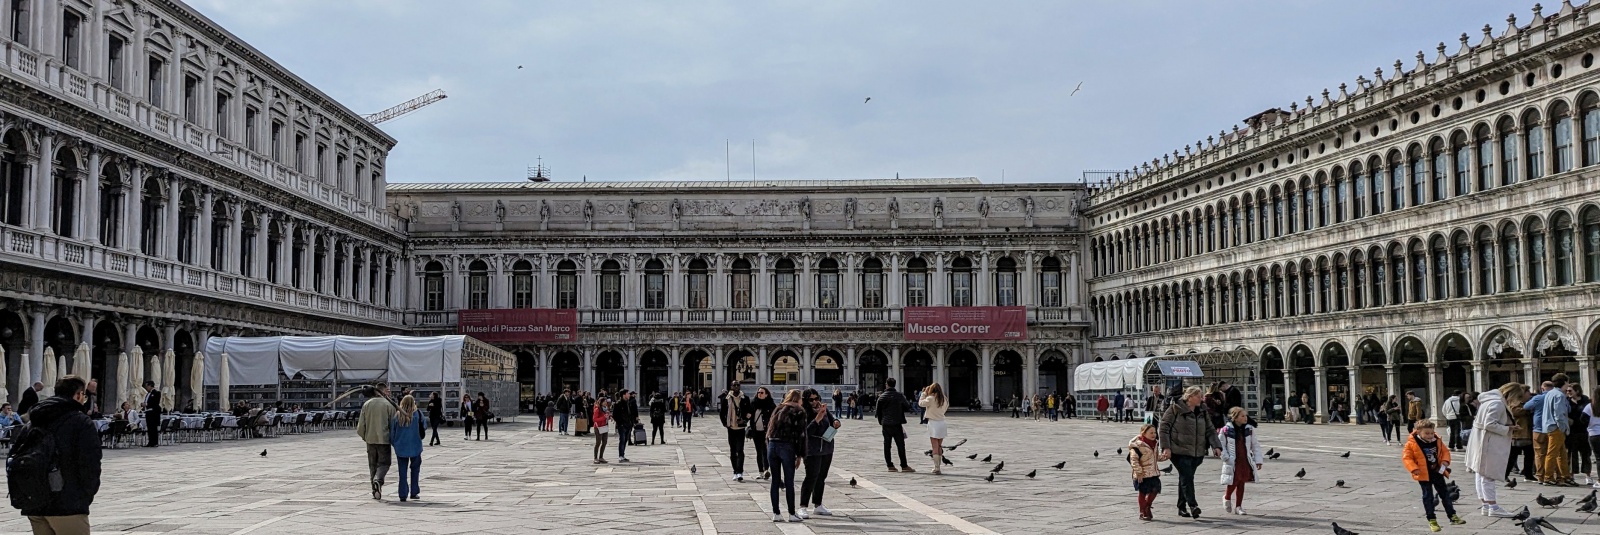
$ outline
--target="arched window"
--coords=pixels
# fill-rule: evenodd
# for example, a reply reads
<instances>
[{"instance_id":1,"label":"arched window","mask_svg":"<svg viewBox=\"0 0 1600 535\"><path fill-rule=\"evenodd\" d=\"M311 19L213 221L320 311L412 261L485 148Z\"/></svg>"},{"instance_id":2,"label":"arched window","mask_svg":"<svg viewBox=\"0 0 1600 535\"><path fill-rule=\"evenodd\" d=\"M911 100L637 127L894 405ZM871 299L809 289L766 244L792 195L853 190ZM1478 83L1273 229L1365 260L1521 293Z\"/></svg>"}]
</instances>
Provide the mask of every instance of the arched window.
<instances>
[{"instance_id":1,"label":"arched window","mask_svg":"<svg viewBox=\"0 0 1600 535\"><path fill-rule=\"evenodd\" d=\"M1243 235L1243 241L1246 243L1252 243L1256 239L1255 228L1255 203L1247 193L1243 207L1244 214Z\"/></svg>"},{"instance_id":2,"label":"arched window","mask_svg":"<svg viewBox=\"0 0 1600 535\"><path fill-rule=\"evenodd\" d=\"M1284 213L1284 204L1282 191L1278 185L1274 184L1271 188L1271 195L1270 236L1275 238L1283 235L1285 227L1283 223Z\"/></svg>"},{"instance_id":3,"label":"arched window","mask_svg":"<svg viewBox=\"0 0 1600 535\"><path fill-rule=\"evenodd\" d=\"M928 306L928 271L927 262L923 259L918 257L908 260L905 278L905 306L910 307L923 307Z\"/></svg>"},{"instance_id":4,"label":"arched window","mask_svg":"<svg viewBox=\"0 0 1600 535\"><path fill-rule=\"evenodd\" d=\"M1406 303L1408 275L1406 268L1406 251L1400 244L1392 244L1389 251L1389 268L1388 272L1390 283L1389 289L1390 293L1388 305L1401 305Z\"/></svg>"},{"instance_id":5,"label":"arched window","mask_svg":"<svg viewBox=\"0 0 1600 535\"><path fill-rule=\"evenodd\" d=\"M1552 228L1554 232L1554 286L1561 286L1574 284L1574 275L1573 264L1575 253L1575 248L1573 228L1571 217L1565 212L1558 212L1552 221Z\"/></svg>"},{"instance_id":6,"label":"arched window","mask_svg":"<svg viewBox=\"0 0 1600 535\"><path fill-rule=\"evenodd\" d=\"M1454 195L1459 196L1471 193L1471 173L1473 169L1473 164L1471 156L1471 147L1464 132L1457 132L1452 138L1452 147L1454 158L1455 189Z\"/></svg>"},{"instance_id":7,"label":"arched window","mask_svg":"<svg viewBox=\"0 0 1600 535\"><path fill-rule=\"evenodd\" d=\"M1367 288L1366 263L1360 251L1356 251L1350 258L1350 264L1352 275L1351 308L1358 310L1364 308L1366 301Z\"/></svg>"},{"instance_id":8,"label":"arched window","mask_svg":"<svg viewBox=\"0 0 1600 535\"><path fill-rule=\"evenodd\" d=\"M1375 216L1384 213L1384 194L1388 188L1387 177L1383 163L1378 157L1373 157L1370 161L1370 166L1371 175L1370 180L1369 201L1370 214Z\"/></svg>"},{"instance_id":9,"label":"arched window","mask_svg":"<svg viewBox=\"0 0 1600 535\"><path fill-rule=\"evenodd\" d=\"M210 216L211 237L210 264L211 269L221 271L226 268L226 261L230 243L231 214L227 204L222 202L214 202ZM325 257L326 251L320 250L321 244L319 239L314 248L315 259L312 267L316 274L313 278L312 285L316 291L321 292L323 284L321 280L322 262ZM109 235L114 236L121 233L113 231Z\"/></svg>"},{"instance_id":10,"label":"arched window","mask_svg":"<svg viewBox=\"0 0 1600 535\"><path fill-rule=\"evenodd\" d=\"M1491 295L1496 292L1497 278L1496 273L1497 255L1495 250L1494 237L1492 231L1485 227L1478 230L1476 237L1477 241L1478 267L1479 271L1478 276L1480 283L1478 295Z\"/></svg>"},{"instance_id":11,"label":"arched window","mask_svg":"<svg viewBox=\"0 0 1600 535\"><path fill-rule=\"evenodd\" d=\"M1286 233L1291 234L1296 233L1299 228L1299 196L1298 189L1293 181L1290 181L1285 188L1287 199L1287 220Z\"/></svg>"},{"instance_id":12,"label":"arched window","mask_svg":"<svg viewBox=\"0 0 1600 535\"><path fill-rule=\"evenodd\" d=\"M747 309L752 308L753 282L752 266L747 259L740 258L733 262L730 278L730 307L737 309Z\"/></svg>"},{"instance_id":13,"label":"arched window","mask_svg":"<svg viewBox=\"0 0 1600 535\"><path fill-rule=\"evenodd\" d=\"M687 298L687 308L694 309L706 309L710 307L710 280L709 265L704 259L694 258L689 262L686 282Z\"/></svg>"},{"instance_id":14,"label":"arched window","mask_svg":"<svg viewBox=\"0 0 1600 535\"><path fill-rule=\"evenodd\" d=\"M152 178L146 180L142 189L141 216L141 253L150 256L155 256L158 252L158 245L162 232L161 225L162 213L165 203L165 198L159 181ZM246 276L250 276L249 267L244 266ZM253 247L246 247L245 255L249 255L248 249Z\"/></svg>"},{"instance_id":15,"label":"arched window","mask_svg":"<svg viewBox=\"0 0 1600 535\"><path fill-rule=\"evenodd\" d=\"M795 263L787 258L776 261L774 268L773 307L777 309L792 309L797 307L797 277Z\"/></svg>"},{"instance_id":16,"label":"arched window","mask_svg":"<svg viewBox=\"0 0 1600 535\"><path fill-rule=\"evenodd\" d=\"M1365 216L1367 199L1367 178L1364 173L1362 165L1358 162L1350 164L1351 179L1353 186L1352 219L1359 219Z\"/></svg>"},{"instance_id":17,"label":"arched window","mask_svg":"<svg viewBox=\"0 0 1600 535\"><path fill-rule=\"evenodd\" d=\"M1432 143L1430 148L1432 172L1432 193L1430 197L1430 201L1441 201L1445 199L1449 191L1449 167L1450 153L1446 151L1443 140L1435 139Z\"/></svg>"},{"instance_id":18,"label":"arched window","mask_svg":"<svg viewBox=\"0 0 1600 535\"><path fill-rule=\"evenodd\" d=\"M1600 163L1600 98L1594 93L1586 93L1579 102L1582 115L1583 165L1587 167Z\"/></svg>"},{"instance_id":19,"label":"arched window","mask_svg":"<svg viewBox=\"0 0 1600 535\"><path fill-rule=\"evenodd\" d=\"M1316 310L1320 313L1326 313L1331 311L1332 302L1331 298L1332 282L1332 274L1326 257L1318 260L1316 277L1318 301Z\"/></svg>"},{"instance_id":20,"label":"arched window","mask_svg":"<svg viewBox=\"0 0 1600 535\"><path fill-rule=\"evenodd\" d=\"M1421 303L1427 301L1427 290L1428 272L1430 264L1426 249L1420 240L1413 240L1410 249L1409 265L1410 273L1410 303Z\"/></svg>"},{"instance_id":21,"label":"arched window","mask_svg":"<svg viewBox=\"0 0 1600 535\"><path fill-rule=\"evenodd\" d=\"M1386 261L1382 249L1374 246L1370 251L1368 259L1369 263L1370 276L1369 280L1370 302L1372 307L1382 307L1393 302L1385 296L1384 288L1387 278Z\"/></svg>"},{"instance_id":22,"label":"arched window","mask_svg":"<svg viewBox=\"0 0 1600 535\"><path fill-rule=\"evenodd\" d=\"M1014 259L1006 257L999 259L996 263L996 270L994 278L995 292L995 306L1018 306L1017 285L1017 265Z\"/></svg>"},{"instance_id":23,"label":"arched window","mask_svg":"<svg viewBox=\"0 0 1600 535\"><path fill-rule=\"evenodd\" d=\"M1292 264L1285 270L1287 274L1286 283L1288 296L1286 304L1287 306L1287 316L1293 317L1299 314L1300 290L1298 271Z\"/></svg>"},{"instance_id":24,"label":"arched window","mask_svg":"<svg viewBox=\"0 0 1600 535\"><path fill-rule=\"evenodd\" d=\"M661 260L653 258L644 263L643 304L645 309L665 309L667 299L666 276L664 264Z\"/></svg>"},{"instance_id":25,"label":"arched window","mask_svg":"<svg viewBox=\"0 0 1600 535\"><path fill-rule=\"evenodd\" d=\"M1323 227L1331 223L1330 216L1332 196L1331 186L1325 177L1319 175L1317 181L1316 187L1317 203L1317 227Z\"/></svg>"},{"instance_id":26,"label":"arched window","mask_svg":"<svg viewBox=\"0 0 1600 535\"><path fill-rule=\"evenodd\" d=\"M305 289L304 266L307 251L304 232L294 232L290 241L291 258L290 263L290 273L292 286L297 289ZM387 280L383 287L388 288ZM378 285L374 284L375 290ZM374 282L378 282L375 277ZM387 291L384 295L388 295Z\"/></svg>"},{"instance_id":27,"label":"arched window","mask_svg":"<svg viewBox=\"0 0 1600 535\"><path fill-rule=\"evenodd\" d=\"M1334 264L1334 276L1333 311L1340 312L1347 310L1346 296L1349 288L1349 273L1346 261L1342 256L1336 256Z\"/></svg>"},{"instance_id":28,"label":"arched window","mask_svg":"<svg viewBox=\"0 0 1600 535\"><path fill-rule=\"evenodd\" d=\"M1450 289L1448 283L1448 276L1450 272L1450 255L1445 238L1441 236L1436 236L1431 240L1430 255L1431 253L1430 263L1432 284L1431 289L1432 300L1443 300L1449 298Z\"/></svg>"},{"instance_id":29,"label":"arched window","mask_svg":"<svg viewBox=\"0 0 1600 535\"><path fill-rule=\"evenodd\" d=\"M1514 184L1518 182L1518 171L1520 167L1519 152L1524 148L1520 142L1514 122L1510 117L1502 118L1499 124L1500 136L1500 146L1502 161L1501 186Z\"/></svg>"},{"instance_id":30,"label":"arched window","mask_svg":"<svg viewBox=\"0 0 1600 535\"><path fill-rule=\"evenodd\" d=\"M964 307L973 306L973 268L971 260L965 257L958 257L951 262L950 287L951 306Z\"/></svg>"},{"instance_id":31,"label":"arched window","mask_svg":"<svg viewBox=\"0 0 1600 535\"><path fill-rule=\"evenodd\" d=\"M1480 125L1474 129L1474 134L1477 150L1478 191L1485 191L1494 187L1496 177L1494 167L1496 158L1493 143L1494 137L1487 125Z\"/></svg>"},{"instance_id":32,"label":"arched window","mask_svg":"<svg viewBox=\"0 0 1600 535\"><path fill-rule=\"evenodd\" d=\"M1269 309L1270 317L1275 318L1283 317L1284 313L1283 303L1284 297L1284 282L1281 267L1274 264L1271 269L1270 274L1270 290L1269 298L1271 302Z\"/></svg>"},{"instance_id":33,"label":"arched window","mask_svg":"<svg viewBox=\"0 0 1600 535\"><path fill-rule=\"evenodd\" d=\"M489 287L488 264L482 260L475 260L468 265L468 309L489 309Z\"/></svg>"},{"instance_id":34,"label":"arched window","mask_svg":"<svg viewBox=\"0 0 1600 535\"><path fill-rule=\"evenodd\" d=\"M1574 163L1573 119L1569 108L1565 102L1559 102L1551 109L1554 172L1560 173L1572 170Z\"/></svg>"},{"instance_id":35,"label":"arched window","mask_svg":"<svg viewBox=\"0 0 1600 535\"><path fill-rule=\"evenodd\" d=\"M1544 136L1544 131L1541 125L1538 112L1529 110L1524 116L1523 128L1525 133L1527 160L1527 171L1526 175L1529 180L1541 178L1545 172Z\"/></svg>"},{"instance_id":36,"label":"arched window","mask_svg":"<svg viewBox=\"0 0 1600 535\"><path fill-rule=\"evenodd\" d=\"M5 136L5 142L0 147L0 223L15 226L22 226L23 207L27 204L26 186L28 167L27 146L25 138L18 129L12 129Z\"/></svg>"},{"instance_id":37,"label":"arched window","mask_svg":"<svg viewBox=\"0 0 1600 535\"><path fill-rule=\"evenodd\" d=\"M270 282L279 283L280 253L283 241L283 230L281 221L269 220L266 230L265 278ZM359 264L363 259L358 255L356 259L357 269L351 274L352 288L351 296L356 297L356 286L359 282ZM185 229L180 225L179 232L181 238ZM181 246L178 253L182 254Z\"/></svg>"},{"instance_id":38,"label":"arched window","mask_svg":"<svg viewBox=\"0 0 1600 535\"><path fill-rule=\"evenodd\" d=\"M425 265L423 286L424 300L423 308L427 311L443 311L445 305L444 301L445 295L443 265L437 261L432 261Z\"/></svg>"},{"instance_id":39,"label":"arched window","mask_svg":"<svg viewBox=\"0 0 1600 535\"><path fill-rule=\"evenodd\" d=\"M185 191L180 199L178 222L178 251L179 261L186 264L195 264L195 236L197 227L199 223L199 213L200 207L192 191Z\"/></svg>"},{"instance_id":40,"label":"arched window","mask_svg":"<svg viewBox=\"0 0 1600 535\"><path fill-rule=\"evenodd\" d=\"M1503 227L1501 235L1502 263L1502 275L1501 286L1504 292L1515 292L1521 289L1520 279L1521 271L1521 258L1518 235L1514 226L1508 223Z\"/></svg>"},{"instance_id":41,"label":"arched window","mask_svg":"<svg viewBox=\"0 0 1600 535\"><path fill-rule=\"evenodd\" d=\"M576 262L569 260L563 260L557 264L556 286L557 308L562 309L578 309L578 278Z\"/></svg>"},{"instance_id":42,"label":"arched window","mask_svg":"<svg viewBox=\"0 0 1600 535\"><path fill-rule=\"evenodd\" d=\"M1600 209L1591 206L1585 209L1581 216L1582 225L1585 274L1584 282L1600 282Z\"/></svg>"},{"instance_id":43,"label":"arched window","mask_svg":"<svg viewBox=\"0 0 1600 535\"><path fill-rule=\"evenodd\" d=\"M598 290L601 309L613 310L622 309L622 285L621 264L615 260L606 260L601 267Z\"/></svg>"},{"instance_id":44,"label":"arched window","mask_svg":"<svg viewBox=\"0 0 1600 535\"><path fill-rule=\"evenodd\" d=\"M1532 218L1525 224L1526 242L1529 278L1529 289L1538 290L1546 287L1546 281L1545 269L1547 264L1546 233L1543 222L1536 218Z\"/></svg>"},{"instance_id":45,"label":"arched window","mask_svg":"<svg viewBox=\"0 0 1600 535\"><path fill-rule=\"evenodd\" d=\"M1467 233L1457 230L1452 239L1453 251L1453 259L1451 263L1453 266L1455 279L1455 297L1472 297L1471 273L1472 269L1472 247L1470 238Z\"/></svg>"},{"instance_id":46,"label":"arched window","mask_svg":"<svg viewBox=\"0 0 1600 535\"><path fill-rule=\"evenodd\" d=\"M56 235L64 237L75 237L74 229L77 217L78 186L82 172L75 153L64 148L56 152L53 180L52 219L52 230Z\"/></svg>"},{"instance_id":47,"label":"arched window","mask_svg":"<svg viewBox=\"0 0 1600 535\"><path fill-rule=\"evenodd\" d=\"M872 309L883 308L885 304L884 275L882 262L876 258L868 258L863 261L861 278L862 284L862 307Z\"/></svg>"},{"instance_id":48,"label":"arched window","mask_svg":"<svg viewBox=\"0 0 1600 535\"><path fill-rule=\"evenodd\" d=\"M99 186L99 225L97 231L101 244L114 248L121 246L122 218L122 209L124 198L124 188L119 170L115 165L108 164L103 167ZM0 188L0 199L5 196L2 186ZM3 201L0 201L0 211L3 211ZM0 175L0 182L5 179Z\"/></svg>"},{"instance_id":49,"label":"arched window","mask_svg":"<svg viewBox=\"0 0 1600 535\"><path fill-rule=\"evenodd\" d=\"M1039 278L1040 284L1040 298L1039 307L1063 307L1062 289L1063 290L1062 264L1058 257L1045 257L1041 262Z\"/></svg>"},{"instance_id":50,"label":"arched window","mask_svg":"<svg viewBox=\"0 0 1600 535\"><path fill-rule=\"evenodd\" d=\"M1391 184L1389 202L1389 210L1394 211L1407 207L1405 193L1407 182L1406 174L1408 169L1403 155L1397 152L1392 152L1389 159Z\"/></svg>"},{"instance_id":51,"label":"arched window","mask_svg":"<svg viewBox=\"0 0 1600 535\"><path fill-rule=\"evenodd\" d=\"M818 308L828 309L839 308L840 304L840 277L838 262L831 258L825 258L818 263L817 284L817 304Z\"/></svg>"},{"instance_id":52,"label":"arched window","mask_svg":"<svg viewBox=\"0 0 1600 535\"><path fill-rule=\"evenodd\" d=\"M512 296L512 307L517 308L534 308L533 290L534 280L532 263L527 260L523 259L513 263L511 280Z\"/></svg>"},{"instance_id":53,"label":"arched window","mask_svg":"<svg viewBox=\"0 0 1600 535\"><path fill-rule=\"evenodd\" d=\"M259 218L256 213L246 212L241 222L239 258L239 274L246 277L255 277L255 258L256 240L265 238L260 234L263 229L258 227ZM346 264L346 254L334 254L334 261L333 296L343 296L343 277L336 274L343 273L343 269ZM150 224L147 219L142 221L147 229Z\"/></svg>"},{"instance_id":54,"label":"arched window","mask_svg":"<svg viewBox=\"0 0 1600 535\"><path fill-rule=\"evenodd\" d=\"M1303 202L1302 211L1302 230L1310 230L1314 228L1315 221L1314 217L1316 209L1316 192L1317 188L1309 177L1302 177L1300 185L1302 189L1302 198Z\"/></svg>"},{"instance_id":55,"label":"arched window","mask_svg":"<svg viewBox=\"0 0 1600 535\"><path fill-rule=\"evenodd\" d=\"M1346 208L1348 197L1347 184L1342 169L1335 169L1333 174L1334 192L1333 198L1334 202L1334 207L1332 213L1332 219L1334 223L1341 223L1345 221Z\"/></svg>"},{"instance_id":56,"label":"arched window","mask_svg":"<svg viewBox=\"0 0 1600 535\"><path fill-rule=\"evenodd\" d=\"M315 242L313 257L313 290L319 293L324 293L326 284L324 281L326 273L326 262L331 250L331 244L327 239L318 237ZM225 217L227 214L221 214L220 217ZM221 227L225 230L227 226ZM214 234L214 239L218 235Z\"/></svg>"}]
</instances>

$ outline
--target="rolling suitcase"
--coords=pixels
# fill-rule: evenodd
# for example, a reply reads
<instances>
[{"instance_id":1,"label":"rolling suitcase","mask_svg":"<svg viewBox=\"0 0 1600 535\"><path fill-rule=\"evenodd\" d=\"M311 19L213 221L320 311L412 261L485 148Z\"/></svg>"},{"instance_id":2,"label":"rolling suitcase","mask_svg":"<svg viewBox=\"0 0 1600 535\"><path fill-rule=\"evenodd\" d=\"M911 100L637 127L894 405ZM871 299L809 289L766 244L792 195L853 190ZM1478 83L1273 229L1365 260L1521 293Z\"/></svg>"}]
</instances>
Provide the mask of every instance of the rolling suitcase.
<instances>
[{"instance_id":1,"label":"rolling suitcase","mask_svg":"<svg viewBox=\"0 0 1600 535\"><path fill-rule=\"evenodd\" d=\"M632 435L633 445L646 445L648 441L647 433L643 424L635 424Z\"/></svg>"}]
</instances>

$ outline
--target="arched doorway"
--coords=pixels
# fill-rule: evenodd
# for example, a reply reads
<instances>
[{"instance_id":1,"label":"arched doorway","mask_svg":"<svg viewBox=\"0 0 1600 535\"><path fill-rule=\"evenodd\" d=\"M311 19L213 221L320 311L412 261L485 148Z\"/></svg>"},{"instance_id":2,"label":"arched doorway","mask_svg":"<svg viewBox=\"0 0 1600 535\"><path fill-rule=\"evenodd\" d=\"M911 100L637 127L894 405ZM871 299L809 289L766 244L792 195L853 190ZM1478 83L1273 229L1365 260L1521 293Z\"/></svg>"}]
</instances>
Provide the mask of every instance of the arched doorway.
<instances>
[{"instance_id":1,"label":"arched doorway","mask_svg":"<svg viewBox=\"0 0 1600 535\"><path fill-rule=\"evenodd\" d=\"M607 350L596 355L593 367L594 379L594 385L597 398L602 391L610 395L614 395L624 387L626 364L625 358L620 352L613 350Z\"/></svg>"},{"instance_id":2,"label":"arched doorway","mask_svg":"<svg viewBox=\"0 0 1600 535\"><path fill-rule=\"evenodd\" d=\"M981 364L978 356L968 349L959 349L947 356L949 363L947 367L950 382L948 391L952 406L969 406L973 400L979 398L980 388ZM910 383L907 388L923 388L926 384Z\"/></svg>"},{"instance_id":3,"label":"arched doorway","mask_svg":"<svg viewBox=\"0 0 1600 535\"><path fill-rule=\"evenodd\" d=\"M842 359L835 350L824 350L815 355L812 365L813 373L813 383L821 385L825 384L830 385L841 384L843 378Z\"/></svg>"},{"instance_id":4,"label":"arched doorway","mask_svg":"<svg viewBox=\"0 0 1600 535\"><path fill-rule=\"evenodd\" d=\"M1425 406L1429 403L1428 379L1426 366L1429 361L1425 345L1415 337L1408 336L1402 338L1396 342L1394 351L1401 392L1414 392L1423 402ZM1433 411L1424 411L1429 414Z\"/></svg>"},{"instance_id":5,"label":"arched doorway","mask_svg":"<svg viewBox=\"0 0 1600 535\"><path fill-rule=\"evenodd\" d=\"M0 346L4 351L6 370L5 385L7 386L10 399L2 400L9 403L19 398L23 388L27 387L31 378L21 377L21 365L23 353L26 351L28 338L26 328L21 316L10 310L0 310Z\"/></svg>"},{"instance_id":6,"label":"arched doorway","mask_svg":"<svg viewBox=\"0 0 1600 535\"><path fill-rule=\"evenodd\" d=\"M774 352L771 356L770 371L771 377L761 378L770 384L781 385L800 383L800 359L792 350L785 349Z\"/></svg>"},{"instance_id":7,"label":"arched doorway","mask_svg":"<svg viewBox=\"0 0 1600 535\"><path fill-rule=\"evenodd\" d=\"M1441 365L1442 384L1445 392L1453 392L1458 390L1463 392L1479 390L1473 382L1471 370L1473 352L1470 345L1464 337L1457 333L1449 333L1441 339L1436 349ZM1492 388L1485 384L1483 388Z\"/></svg>"},{"instance_id":8,"label":"arched doorway","mask_svg":"<svg viewBox=\"0 0 1600 535\"><path fill-rule=\"evenodd\" d=\"M919 388L932 383L934 376L934 364L932 355L926 351L918 349L910 351L902 355L904 384L899 385L899 390L904 393L910 392L914 388ZM915 396L908 396L909 399Z\"/></svg>"},{"instance_id":9,"label":"arched doorway","mask_svg":"<svg viewBox=\"0 0 1600 535\"><path fill-rule=\"evenodd\" d=\"M727 358L727 368L724 372L728 382L738 382L742 384L756 384L766 382L759 379L759 362L757 357L753 352L741 349L731 352ZM724 385L708 385L708 388L717 389L723 388Z\"/></svg>"},{"instance_id":10,"label":"arched doorway","mask_svg":"<svg viewBox=\"0 0 1600 535\"><path fill-rule=\"evenodd\" d=\"M1521 361L1526 352L1520 337L1505 329L1494 330L1486 339L1483 357L1490 385L1500 385L1514 381L1526 384L1537 390L1538 384L1535 379L1528 377Z\"/></svg>"},{"instance_id":11,"label":"arched doorway","mask_svg":"<svg viewBox=\"0 0 1600 535\"><path fill-rule=\"evenodd\" d=\"M1327 397L1330 407L1319 407L1321 413L1326 417L1330 408L1336 403L1343 406L1344 415L1350 415L1353 408L1354 393L1350 389L1350 360L1349 355L1341 344L1335 341L1331 341L1324 345L1321 351L1322 363L1325 369L1327 391Z\"/></svg>"},{"instance_id":12,"label":"arched doorway","mask_svg":"<svg viewBox=\"0 0 1600 535\"><path fill-rule=\"evenodd\" d=\"M715 367L714 359L707 351L696 349L684 352L681 372L682 384L674 386L674 394L686 391L698 392L708 387L712 381Z\"/></svg>"},{"instance_id":13,"label":"arched doorway","mask_svg":"<svg viewBox=\"0 0 1600 535\"><path fill-rule=\"evenodd\" d=\"M994 355L993 399L983 400L985 404L1002 405L1007 402L1014 396L1020 396L1024 389L1023 375L1024 367L1022 356L1015 351L1003 350ZM1049 387L1040 384L1040 395L1048 395L1050 391Z\"/></svg>"},{"instance_id":14,"label":"arched doorway","mask_svg":"<svg viewBox=\"0 0 1600 535\"><path fill-rule=\"evenodd\" d=\"M1306 401L1316 403L1315 360L1310 349L1306 345L1298 344L1291 349L1290 356L1291 375L1290 395L1297 398L1302 394L1306 394ZM1320 411L1324 407L1314 407Z\"/></svg>"},{"instance_id":15,"label":"arched doorway","mask_svg":"<svg viewBox=\"0 0 1600 535\"><path fill-rule=\"evenodd\" d=\"M640 397L637 399L648 400L650 395L655 392L668 392L669 384L669 369L670 359L667 354L659 350L649 350L640 356L639 385Z\"/></svg>"},{"instance_id":16,"label":"arched doorway","mask_svg":"<svg viewBox=\"0 0 1600 535\"><path fill-rule=\"evenodd\" d=\"M1264 390L1265 395L1269 395L1275 400L1273 404L1280 404L1287 394L1284 387L1286 374L1285 362L1281 353L1276 347L1269 346L1262 351L1260 362L1260 373L1265 383ZM1172 393L1163 393L1169 395Z\"/></svg>"},{"instance_id":17,"label":"arched doorway","mask_svg":"<svg viewBox=\"0 0 1600 535\"><path fill-rule=\"evenodd\" d=\"M888 377L888 358L879 350L868 350L858 355L857 371L858 375L857 381L859 390L865 392L878 392L882 390L884 385L884 379Z\"/></svg>"},{"instance_id":18,"label":"arched doorway","mask_svg":"<svg viewBox=\"0 0 1600 535\"><path fill-rule=\"evenodd\" d=\"M569 391L575 392L581 389L581 375L582 369L581 356L571 351L564 351L556 354L551 358L551 372L549 376L551 393L558 393Z\"/></svg>"},{"instance_id":19,"label":"arched doorway","mask_svg":"<svg viewBox=\"0 0 1600 535\"><path fill-rule=\"evenodd\" d=\"M1385 399L1390 394L1387 379L1387 353L1376 340L1368 339L1358 344L1356 354L1359 364L1360 381L1365 391L1374 393Z\"/></svg>"},{"instance_id":20,"label":"arched doorway","mask_svg":"<svg viewBox=\"0 0 1600 535\"><path fill-rule=\"evenodd\" d=\"M1533 349L1539 365L1539 381L1549 380L1559 373L1568 375L1571 383L1579 381L1579 370L1575 356L1577 350L1581 348L1572 332L1563 326L1553 325L1541 330L1533 340Z\"/></svg>"},{"instance_id":21,"label":"arched doorway","mask_svg":"<svg viewBox=\"0 0 1600 535\"><path fill-rule=\"evenodd\" d=\"M1038 388L1040 392L1053 392L1064 395L1069 393L1069 386L1070 368L1068 358L1059 350L1050 350L1043 353L1038 364ZM1011 395L999 396L1006 400L1010 400ZM1024 393L1019 390L1018 395Z\"/></svg>"},{"instance_id":22,"label":"arched doorway","mask_svg":"<svg viewBox=\"0 0 1600 535\"><path fill-rule=\"evenodd\" d=\"M96 323L92 337L91 359L92 365L92 378L97 380L98 395L102 411L109 411L117 409L119 399L127 399L126 393L114 391L117 385L113 384L118 372L112 367L119 362L118 356L122 351L122 339L117 325L108 319L102 319ZM7 365L11 364L8 358Z\"/></svg>"},{"instance_id":23,"label":"arched doorway","mask_svg":"<svg viewBox=\"0 0 1600 535\"><path fill-rule=\"evenodd\" d=\"M71 361L80 339L77 335L77 330L69 318L62 316L56 316L47 322L45 330L45 346L52 350L57 357L66 357L58 360L67 362L68 368L57 370L57 377L65 376L69 373L73 365ZM48 389L54 385L46 385Z\"/></svg>"},{"instance_id":24,"label":"arched doorway","mask_svg":"<svg viewBox=\"0 0 1600 535\"><path fill-rule=\"evenodd\" d=\"M538 363L539 359L536 353L526 350L520 350L513 353L517 363L517 380L519 384L519 399L522 411L529 410L531 403L535 402L538 395Z\"/></svg>"},{"instance_id":25,"label":"arched doorway","mask_svg":"<svg viewBox=\"0 0 1600 535\"><path fill-rule=\"evenodd\" d=\"M175 332L172 347L174 354L174 382L175 392L171 393L178 409L194 412L198 412L200 408L197 401L193 400L190 386L196 348L189 331L181 329Z\"/></svg>"}]
</instances>

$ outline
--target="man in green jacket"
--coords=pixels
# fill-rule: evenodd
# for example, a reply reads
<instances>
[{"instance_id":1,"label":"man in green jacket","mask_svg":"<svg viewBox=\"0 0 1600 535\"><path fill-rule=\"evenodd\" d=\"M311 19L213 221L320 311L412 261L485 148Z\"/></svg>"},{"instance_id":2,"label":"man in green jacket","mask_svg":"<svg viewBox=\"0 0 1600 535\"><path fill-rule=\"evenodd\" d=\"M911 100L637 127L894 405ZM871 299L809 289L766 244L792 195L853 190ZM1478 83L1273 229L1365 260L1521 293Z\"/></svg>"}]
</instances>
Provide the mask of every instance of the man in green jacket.
<instances>
[{"instance_id":1,"label":"man in green jacket","mask_svg":"<svg viewBox=\"0 0 1600 535\"><path fill-rule=\"evenodd\" d=\"M381 500L384 481L391 464L390 427L391 422L396 413L396 408L388 398L389 390L386 383L379 382L363 392L370 397L362 406L356 427L357 432L367 445L367 454L373 499Z\"/></svg>"}]
</instances>

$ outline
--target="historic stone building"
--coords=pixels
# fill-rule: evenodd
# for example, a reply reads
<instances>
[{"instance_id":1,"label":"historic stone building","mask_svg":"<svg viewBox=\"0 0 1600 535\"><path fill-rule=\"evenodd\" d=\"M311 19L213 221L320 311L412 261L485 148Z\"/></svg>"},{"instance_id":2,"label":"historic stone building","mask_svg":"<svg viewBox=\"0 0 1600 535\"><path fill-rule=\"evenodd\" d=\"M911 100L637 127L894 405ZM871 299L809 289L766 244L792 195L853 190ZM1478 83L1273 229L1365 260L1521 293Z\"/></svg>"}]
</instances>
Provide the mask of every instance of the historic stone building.
<instances>
[{"instance_id":1,"label":"historic stone building","mask_svg":"<svg viewBox=\"0 0 1600 535\"><path fill-rule=\"evenodd\" d=\"M384 161L395 140L189 7L169 0L10 0L0 10L0 180L0 339L12 396L29 381L19 377L24 359L37 379L45 352L70 356L83 347L92 353L93 375L107 389L115 382L117 355L137 347L146 355L175 351L180 389L187 388L191 353L209 336L225 334L388 334L402 330L404 299L395 272L403 273L404 235L385 203ZM123 393L101 391L103 399L127 398Z\"/></svg>"},{"instance_id":2,"label":"historic stone building","mask_svg":"<svg viewBox=\"0 0 1600 535\"><path fill-rule=\"evenodd\" d=\"M1051 389L1066 390L1070 367L1082 358L1088 332L1077 209L1083 189L1078 185L985 185L972 178L834 181L390 184L390 200L408 218L412 264L409 320L423 331L454 331L458 309L525 308L578 309L580 337L576 343L512 345L526 389L558 393L562 388L664 390L719 388L731 378L759 383L856 384L875 391L887 376L917 388L939 379L959 404ZM1002 342L932 342L907 340L902 328L902 309L923 306L1026 306L1028 339Z\"/></svg>"},{"instance_id":3,"label":"historic stone building","mask_svg":"<svg viewBox=\"0 0 1600 535\"><path fill-rule=\"evenodd\" d=\"M1557 13L1534 11L1532 18L1448 43L1281 109L1274 109L1143 165L1088 195L1085 207L1091 263L1089 304L1095 321L1091 360L1243 349L1259 355L1262 386L1272 393L1309 393L1324 415L1332 393L1422 391L1434 408L1453 390L1486 390L1511 380L1536 382L1564 371L1591 389L1595 384L1594 355L1600 354L1600 214L1600 86L1600 6L1563 3Z\"/></svg>"}]
</instances>

